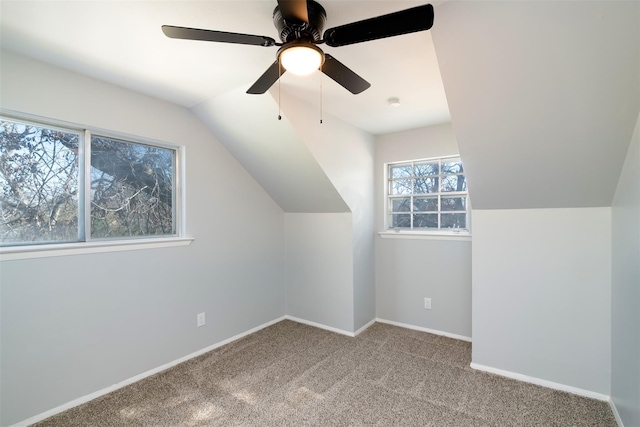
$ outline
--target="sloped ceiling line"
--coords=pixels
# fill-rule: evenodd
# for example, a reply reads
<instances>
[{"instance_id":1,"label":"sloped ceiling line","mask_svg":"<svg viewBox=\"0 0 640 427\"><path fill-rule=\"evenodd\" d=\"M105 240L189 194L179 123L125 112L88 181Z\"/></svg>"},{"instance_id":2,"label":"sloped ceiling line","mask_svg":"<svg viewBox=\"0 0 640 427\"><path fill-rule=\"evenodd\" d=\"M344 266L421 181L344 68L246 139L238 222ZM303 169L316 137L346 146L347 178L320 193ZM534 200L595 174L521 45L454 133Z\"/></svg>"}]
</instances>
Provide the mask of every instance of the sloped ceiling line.
<instances>
[{"instance_id":1,"label":"sloped ceiling line","mask_svg":"<svg viewBox=\"0 0 640 427\"><path fill-rule=\"evenodd\" d=\"M296 213L320 213L349 212L349 208L295 131L284 115L281 121L273 114L279 110L272 96L251 96L246 94L246 87L241 87L218 96L191 109L219 139L242 165L246 169L285 212Z\"/></svg>"},{"instance_id":2,"label":"sloped ceiling line","mask_svg":"<svg viewBox=\"0 0 640 427\"><path fill-rule=\"evenodd\" d=\"M443 3L436 9L438 21L432 33L456 136L469 180L475 209L593 207L610 206L640 106L640 3L619 1L554 1L492 2L457 1Z\"/></svg>"}]
</instances>

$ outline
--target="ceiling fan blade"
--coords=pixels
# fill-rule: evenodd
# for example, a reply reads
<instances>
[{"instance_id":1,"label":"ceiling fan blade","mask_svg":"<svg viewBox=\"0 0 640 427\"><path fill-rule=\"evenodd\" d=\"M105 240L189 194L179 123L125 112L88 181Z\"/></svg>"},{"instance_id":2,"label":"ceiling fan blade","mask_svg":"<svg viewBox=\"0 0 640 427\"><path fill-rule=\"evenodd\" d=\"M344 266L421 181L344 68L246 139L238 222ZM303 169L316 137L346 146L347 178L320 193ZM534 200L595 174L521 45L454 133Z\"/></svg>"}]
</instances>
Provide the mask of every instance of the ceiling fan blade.
<instances>
[{"instance_id":1,"label":"ceiling fan blade","mask_svg":"<svg viewBox=\"0 0 640 427\"><path fill-rule=\"evenodd\" d=\"M261 46L268 47L275 45L275 40L269 37L237 33L224 32L220 31L199 29L163 25L162 30L167 37L179 39L197 40L206 41L230 43Z\"/></svg>"},{"instance_id":2,"label":"ceiling fan blade","mask_svg":"<svg viewBox=\"0 0 640 427\"><path fill-rule=\"evenodd\" d=\"M353 94L358 94L369 88L370 84L354 72L348 68L329 54L325 54L325 61L321 68L321 71Z\"/></svg>"},{"instance_id":3,"label":"ceiling fan blade","mask_svg":"<svg viewBox=\"0 0 640 427\"><path fill-rule=\"evenodd\" d=\"M278 0L278 6L283 18L290 23L294 23L297 21L309 23L307 4L307 0Z\"/></svg>"},{"instance_id":4,"label":"ceiling fan blade","mask_svg":"<svg viewBox=\"0 0 640 427\"><path fill-rule=\"evenodd\" d=\"M277 59L263 74L246 92L248 94L263 94L277 81L280 76L286 72L285 68L280 66Z\"/></svg>"},{"instance_id":5,"label":"ceiling fan blade","mask_svg":"<svg viewBox=\"0 0 640 427\"><path fill-rule=\"evenodd\" d=\"M430 29L433 25L434 15L433 5L428 4L396 12L332 28L325 31L324 36L325 43L330 46L336 47L416 32Z\"/></svg>"}]
</instances>

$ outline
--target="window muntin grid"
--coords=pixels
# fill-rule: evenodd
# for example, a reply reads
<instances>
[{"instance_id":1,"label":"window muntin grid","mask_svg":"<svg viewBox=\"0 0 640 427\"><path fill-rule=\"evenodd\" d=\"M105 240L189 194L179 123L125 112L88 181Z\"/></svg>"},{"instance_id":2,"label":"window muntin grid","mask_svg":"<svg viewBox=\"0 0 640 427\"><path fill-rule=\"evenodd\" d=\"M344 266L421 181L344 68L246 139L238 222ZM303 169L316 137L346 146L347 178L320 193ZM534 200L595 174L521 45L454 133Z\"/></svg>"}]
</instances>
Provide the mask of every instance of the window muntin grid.
<instances>
[{"instance_id":1,"label":"window muntin grid","mask_svg":"<svg viewBox=\"0 0 640 427\"><path fill-rule=\"evenodd\" d=\"M428 230L468 230L468 196L467 185L461 158L456 156L389 164L388 169L387 206L387 229Z\"/></svg>"}]
</instances>

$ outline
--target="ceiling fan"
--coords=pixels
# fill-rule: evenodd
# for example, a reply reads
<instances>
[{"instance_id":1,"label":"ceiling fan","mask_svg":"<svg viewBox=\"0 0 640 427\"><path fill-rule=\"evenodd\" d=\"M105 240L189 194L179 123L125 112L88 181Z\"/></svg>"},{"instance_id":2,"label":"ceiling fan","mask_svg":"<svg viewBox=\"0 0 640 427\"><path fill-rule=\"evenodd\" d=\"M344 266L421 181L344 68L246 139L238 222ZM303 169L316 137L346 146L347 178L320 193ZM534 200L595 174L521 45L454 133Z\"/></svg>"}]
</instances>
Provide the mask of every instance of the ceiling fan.
<instances>
[{"instance_id":1,"label":"ceiling fan","mask_svg":"<svg viewBox=\"0 0 640 427\"><path fill-rule=\"evenodd\" d=\"M428 4L331 28L322 33L326 18L326 10L315 0L279 0L273 14L273 20L282 43L277 43L272 37L165 25L161 27L165 35L171 38L241 44L267 47L278 46L277 59L248 90L248 94L263 94L287 71L297 74L308 74L318 69L355 95L371 87L368 82L332 56L323 52L318 46L324 43L332 47L337 47L426 30L432 28L434 16L433 6Z\"/></svg>"}]
</instances>

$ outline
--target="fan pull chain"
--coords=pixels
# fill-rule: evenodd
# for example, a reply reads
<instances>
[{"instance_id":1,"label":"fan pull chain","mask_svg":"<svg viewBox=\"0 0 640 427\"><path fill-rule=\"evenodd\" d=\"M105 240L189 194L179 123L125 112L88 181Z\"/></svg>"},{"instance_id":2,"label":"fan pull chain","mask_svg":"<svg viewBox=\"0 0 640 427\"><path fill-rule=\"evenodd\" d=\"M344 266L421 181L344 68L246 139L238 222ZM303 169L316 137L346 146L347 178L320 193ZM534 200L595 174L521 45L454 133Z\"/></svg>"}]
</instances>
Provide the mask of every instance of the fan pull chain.
<instances>
[{"instance_id":1,"label":"fan pull chain","mask_svg":"<svg viewBox=\"0 0 640 427\"><path fill-rule=\"evenodd\" d=\"M279 56L278 59L278 66L279 70L278 83L278 120L282 120L281 111L281 83L282 67L281 62Z\"/></svg>"},{"instance_id":2,"label":"fan pull chain","mask_svg":"<svg viewBox=\"0 0 640 427\"><path fill-rule=\"evenodd\" d=\"M323 99L322 94L323 84L322 86L323 80L323 74L321 69L320 78L320 124L324 123L323 122Z\"/></svg>"}]
</instances>

